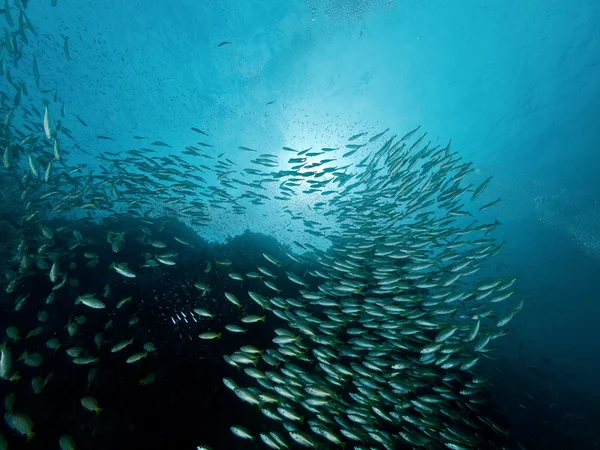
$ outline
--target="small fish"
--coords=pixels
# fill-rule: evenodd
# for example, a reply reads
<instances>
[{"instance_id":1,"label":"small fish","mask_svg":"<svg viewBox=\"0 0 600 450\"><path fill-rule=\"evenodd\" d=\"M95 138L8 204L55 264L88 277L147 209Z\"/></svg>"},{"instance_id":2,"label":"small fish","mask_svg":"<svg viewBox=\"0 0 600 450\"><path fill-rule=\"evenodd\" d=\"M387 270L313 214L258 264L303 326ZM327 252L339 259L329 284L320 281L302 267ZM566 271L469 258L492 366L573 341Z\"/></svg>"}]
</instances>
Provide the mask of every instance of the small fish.
<instances>
[{"instance_id":1,"label":"small fish","mask_svg":"<svg viewBox=\"0 0 600 450\"><path fill-rule=\"evenodd\" d=\"M254 438L247 429L243 427L238 425L235 425L230 427L230 429L234 435L243 439L253 440Z\"/></svg>"},{"instance_id":2,"label":"small fish","mask_svg":"<svg viewBox=\"0 0 600 450\"><path fill-rule=\"evenodd\" d=\"M76 450L76 445L73 439L70 435L61 435L59 439L59 446L60 450Z\"/></svg>"},{"instance_id":3,"label":"small fish","mask_svg":"<svg viewBox=\"0 0 600 450\"><path fill-rule=\"evenodd\" d=\"M41 376L37 376L33 378L31 382L32 388L32 389L36 395L40 393L43 389L53 377L53 373L51 373L43 379Z\"/></svg>"},{"instance_id":4,"label":"small fish","mask_svg":"<svg viewBox=\"0 0 600 450\"><path fill-rule=\"evenodd\" d=\"M238 307L238 309L240 309L242 305L241 304L235 295L231 294L232 293L225 292L224 294L227 300L229 301Z\"/></svg>"},{"instance_id":5,"label":"small fish","mask_svg":"<svg viewBox=\"0 0 600 450\"><path fill-rule=\"evenodd\" d=\"M26 440L29 441L36 435L33 431L33 422L31 418L25 414L12 412L5 413L5 420L9 426L20 434L26 436Z\"/></svg>"},{"instance_id":6,"label":"small fish","mask_svg":"<svg viewBox=\"0 0 600 450\"><path fill-rule=\"evenodd\" d=\"M73 363L79 365L85 365L97 362L99 359L98 357L94 357L89 355L87 355L83 356L77 357L73 359Z\"/></svg>"},{"instance_id":7,"label":"small fish","mask_svg":"<svg viewBox=\"0 0 600 450\"><path fill-rule=\"evenodd\" d=\"M265 275L270 277L272 278L276 278L276 276L267 269L263 267L259 266L258 265L258 270Z\"/></svg>"},{"instance_id":8,"label":"small fish","mask_svg":"<svg viewBox=\"0 0 600 450\"><path fill-rule=\"evenodd\" d=\"M314 448L315 444L311 437L307 434L301 431L297 430L295 431L293 430L289 432L291 438L301 446Z\"/></svg>"},{"instance_id":9,"label":"small fish","mask_svg":"<svg viewBox=\"0 0 600 450\"><path fill-rule=\"evenodd\" d=\"M487 210L488 209L499 203L501 200L501 198L498 198L498 199L485 205L478 209L481 211Z\"/></svg>"},{"instance_id":10,"label":"small fish","mask_svg":"<svg viewBox=\"0 0 600 450\"><path fill-rule=\"evenodd\" d=\"M118 273L128 278L135 278L136 274L128 268L126 263L110 263L112 264L108 267L113 269Z\"/></svg>"},{"instance_id":11,"label":"small fish","mask_svg":"<svg viewBox=\"0 0 600 450\"><path fill-rule=\"evenodd\" d=\"M149 384L155 381L156 377L156 374L154 373L150 373L144 378L139 380L139 384L140 386L144 386Z\"/></svg>"},{"instance_id":12,"label":"small fish","mask_svg":"<svg viewBox=\"0 0 600 450\"><path fill-rule=\"evenodd\" d=\"M88 396L81 398L81 400L80 401L83 407L91 411L93 411L97 414L99 414L103 409L99 407L97 401L94 397Z\"/></svg>"},{"instance_id":13,"label":"small fish","mask_svg":"<svg viewBox=\"0 0 600 450\"><path fill-rule=\"evenodd\" d=\"M12 355L10 349L7 348L6 342L0 344L0 378L7 379L11 371L12 365Z\"/></svg>"},{"instance_id":14,"label":"small fish","mask_svg":"<svg viewBox=\"0 0 600 450\"><path fill-rule=\"evenodd\" d=\"M147 357L148 353L146 352L139 352L141 353L137 353L131 356L126 359L126 363L133 363L138 361L142 359Z\"/></svg>"},{"instance_id":15,"label":"small fish","mask_svg":"<svg viewBox=\"0 0 600 450\"><path fill-rule=\"evenodd\" d=\"M199 338L202 339L208 340L215 339L220 339L220 338L222 334L221 332L218 333L210 331L209 332L205 332L199 335Z\"/></svg>"},{"instance_id":16,"label":"small fish","mask_svg":"<svg viewBox=\"0 0 600 450\"><path fill-rule=\"evenodd\" d=\"M266 286L275 291L278 293L282 291L274 284L274 283L269 280L264 280L263 282Z\"/></svg>"},{"instance_id":17,"label":"small fish","mask_svg":"<svg viewBox=\"0 0 600 450\"><path fill-rule=\"evenodd\" d=\"M360 138L360 137L364 136L368 134L367 132L363 132L363 133L356 134L352 136L347 140L349 141L353 141Z\"/></svg>"},{"instance_id":18,"label":"small fish","mask_svg":"<svg viewBox=\"0 0 600 450\"><path fill-rule=\"evenodd\" d=\"M228 275L231 279L239 281L243 281L244 277L239 274L235 273L229 273Z\"/></svg>"},{"instance_id":19,"label":"small fish","mask_svg":"<svg viewBox=\"0 0 600 450\"><path fill-rule=\"evenodd\" d=\"M121 351L123 349L134 342L134 338L133 338L129 340L125 340L118 343L111 348L111 352L114 353Z\"/></svg>"},{"instance_id":20,"label":"small fish","mask_svg":"<svg viewBox=\"0 0 600 450\"><path fill-rule=\"evenodd\" d=\"M72 347L66 350L68 355L74 358L78 357L83 351L83 349L79 347Z\"/></svg>"},{"instance_id":21,"label":"small fish","mask_svg":"<svg viewBox=\"0 0 600 450\"><path fill-rule=\"evenodd\" d=\"M99 332L94 335L94 341L98 349L99 348L100 348L103 342L103 334L100 332Z\"/></svg>"},{"instance_id":22,"label":"small fish","mask_svg":"<svg viewBox=\"0 0 600 450\"><path fill-rule=\"evenodd\" d=\"M286 272L286 274L289 280L295 283L305 287L308 287L308 284L306 283L297 276L294 274L290 272Z\"/></svg>"},{"instance_id":23,"label":"small fish","mask_svg":"<svg viewBox=\"0 0 600 450\"><path fill-rule=\"evenodd\" d=\"M41 365L43 361L43 357L38 353L34 353L30 354L26 351L18 358L18 361L24 361L24 363L28 366L33 367L37 367Z\"/></svg>"},{"instance_id":24,"label":"small fish","mask_svg":"<svg viewBox=\"0 0 600 450\"><path fill-rule=\"evenodd\" d=\"M62 36L64 40L63 47L64 54L66 59L69 61L71 60L69 45L69 37L62 35L64 36Z\"/></svg>"},{"instance_id":25,"label":"small fish","mask_svg":"<svg viewBox=\"0 0 600 450\"><path fill-rule=\"evenodd\" d=\"M265 322L265 320L266 316L259 316L253 315L249 315L241 318L241 321L244 323L249 323L247 324L254 323L255 323L259 321Z\"/></svg>"},{"instance_id":26,"label":"small fish","mask_svg":"<svg viewBox=\"0 0 600 450\"><path fill-rule=\"evenodd\" d=\"M175 240L183 245L187 246L191 246L191 244L185 240L176 236L174 239Z\"/></svg>"},{"instance_id":27,"label":"small fish","mask_svg":"<svg viewBox=\"0 0 600 450\"><path fill-rule=\"evenodd\" d=\"M117 303L116 308L119 309L124 306L124 305L132 300L132 295L121 300Z\"/></svg>"},{"instance_id":28,"label":"small fish","mask_svg":"<svg viewBox=\"0 0 600 450\"><path fill-rule=\"evenodd\" d=\"M54 153L53 152L56 161L60 161L62 157L60 144L59 143L58 139L54 139L54 143L53 147Z\"/></svg>"},{"instance_id":29,"label":"small fish","mask_svg":"<svg viewBox=\"0 0 600 450\"><path fill-rule=\"evenodd\" d=\"M58 339L56 338L51 338L46 342L46 346L50 349L54 350L55 352L60 348L61 344L60 344Z\"/></svg>"},{"instance_id":30,"label":"small fish","mask_svg":"<svg viewBox=\"0 0 600 450\"><path fill-rule=\"evenodd\" d=\"M36 327L36 328L28 332L26 336L25 335L25 339L29 339L29 338L37 336L43 332L43 328L41 327Z\"/></svg>"},{"instance_id":31,"label":"small fish","mask_svg":"<svg viewBox=\"0 0 600 450\"><path fill-rule=\"evenodd\" d=\"M231 324L232 325L226 325L225 328L229 331L233 333L244 333L248 330L246 330L241 327L240 326Z\"/></svg>"},{"instance_id":32,"label":"small fish","mask_svg":"<svg viewBox=\"0 0 600 450\"><path fill-rule=\"evenodd\" d=\"M60 273L59 270L59 266L57 262L54 262L51 268L50 275L50 280L54 283L57 281Z\"/></svg>"},{"instance_id":33,"label":"small fish","mask_svg":"<svg viewBox=\"0 0 600 450\"><path fill-rule=\"evenodd\" d=\"M176 265L175 261L174 261L170 258L168 258L164 256L159 255L155 255L156 258L161 264L171 266Z\"/></svg>"},{"instance_id":34,"label":"small fish","mask_svg":"<svg viewBox=\"0 0 600 450\"><path fill-rule=\"evenodd\" d=\"M89 389L91 384L95 378L97 373L97 368L93 367L88 373L87 378L88 382L87 387Z\"/></svg>"},{"instance_id":35,"label":"small fish","mask_svg":"<svg viewBox=\"0 0 600 450\"><path fill-rule=\"evenodd\" d=\"M18 341L21 339L19 335L19 331L17 327L15 326L9 326L6 330L6 334L9 338L13 340L13 343Z\"/></svg>"},{"instance_id":36,"label":"small fish","mask_svg":"<svg viewBox=\"0 0 600 450\"><path fill-rule=\"evenodd\" d=\"M476 188L471 198L472 201L479 197L479 196L484 190L487 186L490 181L491 181L492 177L490 176L480 185Z\"/></svg>"},{"instance_id":37,"label":"small fish","mask_svg":"<svg viewBox=\"0 0 600 450\"><path fill-rule=\"evenodd\" d=\"M44 173L44 180L45 182L49 182L51 178L52 174L52 168L53 162L51 159L48 163L48 164Z\"/></svg>"},{"instance_id":38,"label":"small fish","mask_svg":"<svg viewBox=\"0 0 600 450\"><path fill-rule=\"evenodd\" d=\"M47 101L45 102L44 103L45 107L44 108L44 116L43 121L44 131L46 136L48 140L52 140L54 136L53 123L50 113L49 109L49 105Z\"/></svg>"},{"instance_id":39,"label":"small fish","mask_svg":"<svg viewBox=\"0 0 600 450\"><path fill-rule=\"evenodd\" d=\"M76 306L78 304L83 304L91 308L97 309L101 309L105 308L105 304L101 301L97 299L92 295L91 294L87 294L82 296L78 296L75 302Z\"/></svg>"},{"instance_id":40,"label":"small fish","mask_svg":"<svg viewBox=\"0 0 600 450\"><path fill-rule=\"evenodd\" d=\"M145 351L150 353L156 351L156 348L152 342L146 342L143 346L143 347Z\"/></svg>"},{"instance_id":41,"label":"small fish","mask_svg":"<svg viewBox=\"0 0 600 450\"><path fill-rule=\"evenodd\" d=\"M166 246L167 245L163 242L158 240L151 240L149 244L156 248L165 248Z\"/></svg>"},{"instance_id":42,"label":"small fish","mask_svg":"<svg viewBox=\"0 0 600 450\"><path fill-rule=\"evenodd\" d=\"M206 136L210 136L208 134L201 130L197 128L193 127L191 127L191 130L204 135Z\"/></svg>"},{"instance_id":43,"label":"small fish","mask_svg":"<svg viewBox=\"0 0 600 450\"><path fill-rule=\"evenodd\" d=\"M226 41L222 41L224 42L219 43L217 47L221 47L227 45L232 45L232 42Z\"/></svg>"},{"instance_id":44,"label":"small fish","mask_svg":"<svg viewBox=\"0 0 600 450\"><path fill-rule=\"evenodd\" d=\"M386 133L389 129L389 128L374 136L369 139L369 142L373 142L377 140Z\"/></svg>"},{"instance_id":45,"label":"small fish","mask_svg":"<svg viewBox=\"0 0 600 450\"><path fill-rule=\"evenodd\" d=\"M266 253L262 253L263 257L273 264L279 267L280 266L282 265L282 262L276 259L270 255Z\"/></svg>"},{"instance_id":46,"label":"small fish","mask_svg":"<svg viewBox=\"0 0 600 450\"><path fill-rule=\"evenodd\" d=\"M201 308L195 308L193 311L197 314L202 317L206 317L211 319L216 316L205 309Z\"/></svg>"}]
</instances>

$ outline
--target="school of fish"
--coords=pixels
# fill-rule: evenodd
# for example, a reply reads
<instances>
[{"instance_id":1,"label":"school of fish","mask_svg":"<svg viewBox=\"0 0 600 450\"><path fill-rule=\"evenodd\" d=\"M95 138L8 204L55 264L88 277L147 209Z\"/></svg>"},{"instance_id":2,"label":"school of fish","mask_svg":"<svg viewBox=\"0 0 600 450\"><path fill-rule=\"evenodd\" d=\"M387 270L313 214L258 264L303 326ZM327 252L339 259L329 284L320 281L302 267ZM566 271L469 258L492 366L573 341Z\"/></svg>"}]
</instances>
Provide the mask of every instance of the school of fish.
<instances>
[{"instance_id":1,"label":"school of fish","mask_svg":"<svg viewBox=\"0 0 600 450\"><path fill-rule=\"evenodd\" d=\"M298 149L283 147L279 153L263 153L241 144L237 150L217 153L203 129L190 127L202 141L179 150L158 139L126 152L108 136L97 136L114 147L95 156L96 164L77 163L78 144L67 124L86 121L61 111L58 91L43 91L43 73L34 56L28 59L27 45L39 35L26 14L27 2L5 0L4 44L0 52L2 83L0 134L3 155L0 180L2 290L11 303L0 351L0 382L8 384L21 378L20 367L43 367L45 361L64 351L74 365L89 365L88 386L93 384L101 358L120 358L125 368L153 355L160 343L132 338L131 329L141 326L135 312L140 307L135 296L116 298L108 283L103 292L91 292L73 273L108 271L132 284L152 270L177 268L179 254L195 250L183 236L157 239L155 230L165 226L158 218L172 214L200 229L211 221L211 211L224 210L243 216L249 208L276 203L281 213L303 223L306 234L330 241L330 248L299 242L281 247L279 254L263 253L263 263L242 274L229 259L208 261L202 277L188 280L196 293L193 305L168 315L173 325L184 324L201 340L219 339L276 321L271 348L257 348L250 342L222 358L241 375L223 379L223 387L242 402L253 405L273 431L247 429L243 424L232 423L230 430L239 439L260 442L267 448L445 448L456 450L504 447L510 433L487 413L487 381L477 374L478 363L492 354L494 341L507 333L507 326L524 305L515 288L516 278L485 276L488 262L505 246L492 236L500 221L479 221L500 199L482 201L491 178L476 186L468 182L475 169L448 145L433 145L419 127L399 137L389 130L354 134L342 148ZM26 441L35 439L35 424L13 393L4 399L6 425ZM120 229L109 229L103 242L85 236L85 225L127 214L139 223L139 234L133 236ZM210 326L218 317L207 301L215 292L240 320L220 327ZM72 304L72 313L57 330L47 321L55 303ZM83 346L73 344L88 320L104 322L104 329ZM301 194L315 200L308 207L324 221L308 220L289 205ZM94 415L110 414L92 394L77 393L80 406ZM211 284L210 274L225 269L231 282L241 287L232 293ZM10 323L13 317L35 308L38 323L24 331ZM37 395L53 380L53 373L40 373L27 381ZM31 296L31 285L42 276L48 285L46 298ZM147 251L130 261L126 247L131 240L143 244ZM55 436L61 450L77 448L71 435ZM14 352L24 342L42 342L45 350ZM127 329L114 329L114 314L128 314ZM247 168L235 162L237 155L258 154ZM62 36L65 60L72 60L69 37ZM111 250L113 261L102 261L97 249ZM32 100L34 89L49 98L41 103ZM72 220L75 227L55 226L56 219ZM155 373L148 373L139 386L155 382ZM86 260L85 267L77 266L75 258ZM8 447L0 434L0 449ZM223 40L224 51L233 43Z\"/></svg>"}]
</instances>

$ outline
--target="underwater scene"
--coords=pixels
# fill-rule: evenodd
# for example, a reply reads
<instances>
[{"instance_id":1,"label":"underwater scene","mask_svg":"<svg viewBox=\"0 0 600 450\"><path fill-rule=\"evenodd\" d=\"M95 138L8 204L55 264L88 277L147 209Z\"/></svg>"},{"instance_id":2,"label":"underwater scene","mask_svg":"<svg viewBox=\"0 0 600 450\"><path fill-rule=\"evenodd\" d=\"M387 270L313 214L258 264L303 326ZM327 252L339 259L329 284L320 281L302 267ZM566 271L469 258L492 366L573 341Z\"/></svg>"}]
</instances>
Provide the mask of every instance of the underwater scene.
<instances>
[{"instance_id":1,"label":"underwater scene","mask_svg":"<svg viewBox=\"0 0 600 450\"><path fill-rule=\"evenodd\" d=\"M58 450L415 449L587 450L600 448L599 320L600 314L600 2L586 1L221 0L131 1L2 0L0 64L0 449Z\"/></svg>"}]
</instances>

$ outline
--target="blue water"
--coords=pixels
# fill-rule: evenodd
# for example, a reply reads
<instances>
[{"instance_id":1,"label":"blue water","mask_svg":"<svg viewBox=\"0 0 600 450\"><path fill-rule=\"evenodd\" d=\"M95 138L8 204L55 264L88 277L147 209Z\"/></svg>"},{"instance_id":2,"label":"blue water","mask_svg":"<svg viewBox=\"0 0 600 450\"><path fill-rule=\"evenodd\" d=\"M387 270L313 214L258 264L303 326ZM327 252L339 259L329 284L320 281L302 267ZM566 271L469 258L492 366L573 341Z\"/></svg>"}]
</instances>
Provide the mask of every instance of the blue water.
<instances>
[{"instance_id":1,"label":"blue water","mask_svg":"<svg viewBox=\"0 0 600 450\"><path fill-rule=\"evenodd\" d=\"M520 294L527 299L525 310L512 322L512 333L498 342L502 359L488 362L497 402L528 449L598 448L600 442L598 427L600 342L598 338L600 255L600 126L600 3L596 1L482 1L307 0L303 1L233 0L157 2L127 1L80 2L29 0L26 13L40 34L26 48L21 70L29 72L31 55L36 54L42 78L40 89L57 90L65 109L64 125L71 130L81 148L65 145L72 165L78 161L95 164L94 157L115 144L96 138L97 134L112 137L121 149L140 145L132 138L137 134L182 148L199 139L216 147L214 153L235 151L241 145L276 153L281 147L340 146L350 135L364 131L377 132L390 127L400 134L421 124L435 144L443 145L452 138L452 148L475 165L474 185L493 175L483 201L503 198L499 208L480 217L502 221L496 237L507 241L505 251L491 263L493 274L518 274ZM267 213L250 210L244 217L226 217L202 230L207 239L223 240L248 228L286 239L293 234L275 208ZM69 36L70 61L65 60L62 35ZM29 101L41 103L44 96L31 90ZM209 138L190 131L192 125L209 133ZM17 69L12 77L24 78Z\"/></svg>"}]
</instances>

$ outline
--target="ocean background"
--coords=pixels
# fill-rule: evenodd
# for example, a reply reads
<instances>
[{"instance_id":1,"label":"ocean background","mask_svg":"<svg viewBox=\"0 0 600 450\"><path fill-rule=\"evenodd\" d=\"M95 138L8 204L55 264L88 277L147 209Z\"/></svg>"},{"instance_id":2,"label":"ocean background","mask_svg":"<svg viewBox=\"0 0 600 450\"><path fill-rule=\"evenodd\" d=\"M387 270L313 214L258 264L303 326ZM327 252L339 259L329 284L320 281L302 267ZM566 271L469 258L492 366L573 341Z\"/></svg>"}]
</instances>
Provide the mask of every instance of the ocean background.
<instances>
[{"instance_id":1,"label":"ocean background","mask_svg":"<svg viewBox=\"0 0 600 450\"><path fill-rule=\"evenodd\" d=\"M140 147L135 134L168 143L172 148L154 148L164 156L199 139L215 147L210 151L239 153L239 145L288 156L280 148L341 147L351 135L365 131L376 133L389 127L400 135L421 125L435 145L451 142L462 158L475 164L474 184L493 176L484 199L503 199L495 209L478 214L482 220L501 220L494 236L507 244L488 270L494 276L518 276L519 295L527 300L524 309L511 323L511 333L495 342L499 359L485 361L480 371L491 380L493 405L504 415L515 438L528 449L592 449L600 447L599 321L600 233L600 3L596 1L483 1L306 0L302 1L236 0L152 2L106 0L102 2L30 0L25 11L39 33L29 44L19 70L30 71L30 56L35 53L42 78L39 88L58 91L59 103L64 104L63 124L71 130L76 144L65 145L70 164L96 164L95 155ZM122 417L136 426L96 443L93 436L103 432L75 414L81 405L64 402L64 408L72 408L71 429L56 432L85 433L86 448L174 448L187 449L205 443L217 448L256 448L228 435L229 419L243 417L237 399L206 398L206 393L221 389L222 363L218 347L179 342L181 336L165 320L151 330L154 342L164 341L162 364L170 364L156 389L156 398L191 395L185 408L165 414L151 396L140 397L136 406L149 412L142 418ZM260 256L259 247L297 240L326 248L326 241L301 234L302 223L289 223L273 203L238 215L215 211L206 226L186 229L186 238L216 256L239 247ZM109 398L112 386L141 374L114 371L102 381L98 401ZM310 220L315 213L308 196L299 196L288 206ZM45 96L30 88L28 100L42 109ZM160 301L147 302L149 310L137 315L159 316ZM43 444L16 439L10 448L35 448ZM138 438L145 427L161 428L162 441L149 430L147 438ZM177 267L162 280L177 287ZM137 294L165 287L148 284L135 287ZM3 312L1 326L16 325L8 318L12 305ZM190 442L185 433L205 436L207 442ZM241 168L254 156L236 155L236 161ZM69 37L70 60L65 59L63 35ZM198 384L209 371L214 388ZM209 138L190 131L192 126L208 132ZM2 399L11 390L1 385ZM126 406L115 401L113 411ZM195 364L192 374L186 364Z\"/></svg>"}]
</instances>

